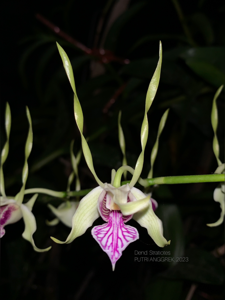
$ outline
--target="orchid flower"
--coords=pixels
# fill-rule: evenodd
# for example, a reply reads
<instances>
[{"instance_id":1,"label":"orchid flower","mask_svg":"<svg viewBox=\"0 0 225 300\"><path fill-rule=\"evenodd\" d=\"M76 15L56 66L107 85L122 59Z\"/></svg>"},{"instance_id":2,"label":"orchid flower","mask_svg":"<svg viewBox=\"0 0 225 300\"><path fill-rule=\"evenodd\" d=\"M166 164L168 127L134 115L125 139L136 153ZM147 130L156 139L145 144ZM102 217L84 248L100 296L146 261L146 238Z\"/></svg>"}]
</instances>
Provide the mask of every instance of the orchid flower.
<instances>
[{"instance_id":1,"label":"orchid flower","mask_svg":"<svg viewBox=\"0 0 225 300\"><path fill-rule=\"evenodd\" d=\"M3 165L7 158L9 150L9 139L11 127L11 116L10 107L8 103L6 105L5 119L6 135L6 142L4 146L1 154L0 175L0 195L0 238L5 235L5 226L9 224L13 224L23 218L25 226L25 229L22 235L24 239L25 239L31 243L35 251L40 252L48 251L51 247L45 249L41 249L37 248L35 244L33 239L33 235L36 230L36 221L34 216L31 211L35 202L37 198L38 194L35 194L27 203L23 204L24 192L27 179L28 175L28 163L27 161L32 149L33 140L33 136L31 118L30 113L28 108L26 108L26 112L29 125L29 129L26 143L25 148L25 161L22 174L22 187L18 194L14 197L7 197L5 191L4 178L3 169Z\"/></svg>"},{"instance_id":2,"label":"orchid flower","mask_svg":"<svg viewBox=\"0 0 225 300\"><path fill-rule=\"evenodd\" d=\"M64 242L52 237L51 237L57 244L70 243L76 238L82 235L93 223L100 215L106 223L99 226L95 226L92 230L92 235L109 257L111 261L113 270L124 249L131 243L140 238L136 228L124 224L132 218L138 222L141 226L146 228L150 236L159 247L163 247L171 243L163 237L162 221L155 215L154 210L157 204L154 200L150 201L150 195L146 196L142 191L134 187L139 178L142 171L144 160L144 153L148 136L148 119L147 114L156 94L159 82L162 60L162 48L160 42L159 60L147 92L144 117L141 130L141 144L142 150L137 160L134 171L130 166L122 166L116 171L112 169L112 178L111 183L103 183L98 177L94 168L91 152L83 133L83 112L79 100L77 96L72 68L69 58L61 46L57 44L58 49L68 78L74 93L74 110L75 118L81 137L83 153L88 166L99 186L95 188L81 200L72 220L72 228L70 234ZM121 186L121 177L126 170L133 175L130 183Z\"/></svg>"},{"instance_id":3,"label":"orchid flower","mask_svg":"<svg viewBox=\"0 0 225 300\"><path fill-rule=\"evenodd\" d=\"M220 161L219 156L219 144L216 133L218 125L218 113L217 108L216 101L221 92L223 88L223 86L221 86L217 91L214 97L213 102L211 116L211 121L214 133L213 144L213 149L218 165L218 167L215 172L216 174L220 174L224 173L225 175L225 164ZM213 195L214 201L219 202L221 207L221 214L219 219L215 223L207 224L207 226L212 227L214 227L219 225L223 223L225 214L225 183L221 183L214 191Z\"/></svg>"},{"instance_id":4,"label":"orchid flower","mask_svg":"<svg viewBox=\"0 0 225 300\"><path fill-rule=\"evenodd\" d=\"M75 212L79 204L79 202L77 198L76 201L71 201L67 200L67 201L61 204L60 204L58 208L56 208L50 204L47 204L49 208L56 217L56 218L51 221L47 221L47 225L52 226L57 225L60 221L65 225L69 227L72 227L72 219ZM70 192L70 187L75 177L75 190L78 191L80 190L80 182L78 172L78 165L80 161L81 157L81 151L78 152L77 157L74 156L73 149L74 141L72 141L70 147L70 153L72 166L73 170L70 175L68 179L67 190L67 192Z\"/></svg>"}]
</instances>

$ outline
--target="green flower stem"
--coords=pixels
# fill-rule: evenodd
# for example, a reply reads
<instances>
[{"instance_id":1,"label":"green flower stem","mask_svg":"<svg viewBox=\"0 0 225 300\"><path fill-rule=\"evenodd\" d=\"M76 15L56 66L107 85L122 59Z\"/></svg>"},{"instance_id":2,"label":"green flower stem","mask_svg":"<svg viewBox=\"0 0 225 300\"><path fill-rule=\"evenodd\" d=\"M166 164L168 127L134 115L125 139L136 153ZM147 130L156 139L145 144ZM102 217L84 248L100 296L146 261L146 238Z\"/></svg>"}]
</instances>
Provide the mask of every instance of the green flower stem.
<instances>
[{"instance_id":1,"label":"green flower stem","mask_svg":"<svg viewBox=\"0 0 225 300\"><path fill-rule=\"evenodd\" d=\"M113 186L117 188L121 186L121 178L124 172L126 171L130 171L130 169L134 170L131 167L127 166L123 166L119 168L116 173L114 177ZM133 174L133 172L130 173Z\"/></svg>"},{"instance_id":2,"label":"green flower stem","mask_svg":"<svg viewBox=\"0 0 225 300\"><path fill-rule=\"evenodd\" d=\"M113 183L112 183L114 187L118 187L117 188L121 186L121 178L124 172L125 173L127 171L131 173L133 175L135 170L132 167L128 166L123 166L119 168L115 174L113 181ZM140 176L138 181L139 183L139 184L145 187L149 186L148 185L147 181L146 180L141 178ZM130 183L130 181L125 181L126 183ZM124 183L123 181L122 186Z\"/></svg>"},{"instance_id":3,"label":"green flower stem","mask_svg":"<svg viewBox=\"0 0 225 300\"><path fill-rule=\"evenodd\" d=\"M76 196L83 196L87 194L92 190L90 189L89 189L78 191L72 191L68 192L64 191L55 191L43 188L33 188L31 189L26 189L24 193L25 194L33 194L35 193L44 194L59 198L64 198Z\"/></svg>"},{"instance_id":4,"label":"green flower stem","mask_svg":"<svg viewBox=\"0 0 225 300\"><path fill-rule=\"evenodd\" d=\"M147 181L149 186L155 185L166 184L183 184L192 183L211 182L225 182L225 174L209 174L205 175L194 175L174 176L163 177L153 178L147 178L146 181Z\"/></svg>"}]
</instances>

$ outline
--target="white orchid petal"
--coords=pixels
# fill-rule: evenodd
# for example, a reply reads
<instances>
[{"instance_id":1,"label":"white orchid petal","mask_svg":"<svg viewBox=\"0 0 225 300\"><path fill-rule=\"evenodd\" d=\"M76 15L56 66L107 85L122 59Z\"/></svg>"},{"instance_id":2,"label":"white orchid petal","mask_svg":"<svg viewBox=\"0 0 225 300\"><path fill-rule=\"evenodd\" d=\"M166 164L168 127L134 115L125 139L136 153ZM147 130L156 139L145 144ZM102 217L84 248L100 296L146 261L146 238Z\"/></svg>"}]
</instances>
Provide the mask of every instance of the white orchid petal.
<instances>
[{"instance_id":1,"label":"white orchid petal","mask_svg":"<svg viewBox=\"0 0 225 300\"><path fill-rule=\"evenodd\" d=\"M121 211L124 216L131 215L146 208L150 205L150 196L148 196L144 198L136 201L131 202L124 204L120 204L115 201L115 202L119 207Z\"/></svg>"},{"instance_id":2,"label":"white orchid petal","mask_svg":"<svg viewBox=\"0 0 225 300\"><path fill-rule=\"evenodd\" d=\"M70 233L65 242L63 242L53 237L51 237L53 241L60 244L69 243L70 243L76 238L80 236L85 233L85 232L93 223L99 216L99 214L97 206L98 199L100 195L103 190L102 187L99 186L94 189L81 200L75 214L74 215L72 221L72 229Z\"/></svg>"},{"instance_id":3,"label":"white orchid petal","mask_svg":"<svg viewBox=\"0 0 225 300\"><path fill-rule=\"evenodd\" d=\"M50 204L48 206L55 216L63 223L67 226L71 228L72 226L72 219L75 212L79 204L79 202L78 201L74 202L72 202L66 201L68 202L63 203L57 208L56 208Z\"/></svg>"},{"instance_id":4,"label":"white orchid petal","mask_svg":"<svg viewBox=\"0 0 225 300\"><path fill-rule=\"evenodd\" d=\"M0 237L3 237L4 233L5 235L5 231L4 227L9 224L12 224L18 221L22 218L22 214L20 208L20 207L16 202L16 201L12 199L8 199L4 197L1 197L0 208Z\"/></svg>"},{"instance_id":5,"label":"white orchid petal","mask_svg":"<svg viewBox=\"0 0 225 300\"><path fill-rule=\"evenodd\" d=\"M20 209L21 207L21 210L25 225L25 229L22 235L24 239L25 239L31 243L35 251L39 252L43 252L47 251L51 249L51 247L45 248L46 249L41 249L37 248L35 244L33 239L33 235L36 230L36 222L35 218L33 214L26 205L21 204Z\"/></svg>"},{"instance_id":6,"label":"white orchid petal","mask_svg":"<svg viewBox=\"0 0 225 300\"><path fill-rule=\"evenodd\" d=\"M133 216L133 219L137 221L141 226L147 229L148 233L154 241L159 247L163 247L170 244L170 241L167 241L163 236L163 229L161 220L156 216L153 210L152 206L152 202L146 209L145 209L137 213ZM136 188L131 188L131 192L136 198L137 199L141 199L145 194Z\"/></svg>"},{"instance_id":7,"label":"white orchid petal","mask_svg":"<svg viewBox=\"0 0 225 300\"><path fill-rule=\"evenodd\" d=\"M159 247L163 247L170 244L170 241L167 241L163 236L163 229L161 220L156 216L152 208L152 205L149 205L149 207L137 213L133 216L133 219L137 221L141 226L146 228L148 232L148 233L154 241Z\"/></svg>"},{"instance_id":8,"label":"white orchid petal","mask_svg":"<svg viewBox=\"0 0 225 300\"><path fill-rule=\"evenodd\" d=\"M207 225L207 226L212 227L218 226L218 225L222 224L224 219L225 213L225 195L222 191L221 187L219 187L214 190L214 192L213 197L215 201L220 203L221 209L221 214L219 220L214 223L208 224Z\"/></svg>"},{"instance_id":9,"label":"white orchid petal","mask_svg":"<svg viewBox=\"0 0 225 300\"><path fill-rule=\"evenodd\" d=\"M34 194L36 195L33 195L31 199L26 203L24 205L29 208L30 212L31 210L32 212L33 206L38 196L38 194Z\"/></svg>"}]
</instances>

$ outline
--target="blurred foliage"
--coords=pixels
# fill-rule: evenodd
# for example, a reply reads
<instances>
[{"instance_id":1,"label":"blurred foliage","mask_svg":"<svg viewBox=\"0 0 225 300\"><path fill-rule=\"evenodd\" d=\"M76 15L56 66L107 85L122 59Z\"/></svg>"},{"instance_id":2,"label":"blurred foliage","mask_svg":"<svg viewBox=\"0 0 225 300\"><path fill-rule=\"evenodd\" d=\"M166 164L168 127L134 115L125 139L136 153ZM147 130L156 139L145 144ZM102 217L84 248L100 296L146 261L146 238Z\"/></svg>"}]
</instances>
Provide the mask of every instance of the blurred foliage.
<instances>
[{"instance_id":1,"label":"blurred foliage","mask_svg":"<svg viewBox=\"0 0 225 300\"><path fill-rule=\"evenodd\" d=\"M159 144L159 150L154 169L154 177L164 176L213 173L217 166L212 149L213 132L210 121L210 116L213 96L220 85L225 83L225 64L224 60L225 46L225 6L223 1L202 0L194 1L131 1L96 0L91 1L69 0L64 2L56 1L27 3L18 8L18 17L12 23L14 34L19 36L20 45L6 53L3 62L7 89L1 105L1 119L0 142L1 149L5 141L4 124L4 109L6 100L10 103L12 112L12 130L9 156L4 168L7 194L12 195L18 192L21 182L20 174L23 164L27 125L25 114L25 105L30 106L34 135L34 146L29 160L30 172L26 188L41 187L64 191L72 169L69 153L70 141L75 138L74 150L76 154L81 147L79 134L74 121L72 93L54 41L62 45L71 59L74 71L78 95L84 112L84 132L89 141L97 174L102 181L109 182L112 168L121 167L122 155L119 147L117 121L119 111L122 110L122 125L126 141L126 153L128 164L133 167L140 152L140 128L143 116L146 91L158 59L158 41L162 39L163 51L162 73L158 92L148 115L150 130L142 176L146 178L150 167L150 154L156 138L159 121L165 110L170 107L169 117ZM135 251L159 251L147 234L146 230L135 224L140 234L140 240L130 245L112 272L109 260L91 236L90 230L71 244L60 246L50 241L49 236L66 237L70 229L61 224L54 227L46 227L45 220L52 217L45 204L50 201L54 205L61 201L40 194L33 210L39 227L35 236L38 245L53 244L51 252L41 254L33 252L31 246L20 237L23 227L22 221L7 227L7 233L1 242L2 255L0 289L6 300L21 299L105 299L225 299L225 253L214 251L224 244L224 227L209 228L205 224L217 221L220 211L212 196L215 184L191 184L185 185L155 187L152 194L159 204L158 214L162 219L166 238L172 240L172 244L163 250L170 251L172 257L188 257L190 262L168 263L135 261L135 257L145 257L145 255L135 255ZM74 39L93 50L91 55L86 54L68 40L56 34L47 26L35 19L34 13L39 13ZM219 117L218 137L221 149L221 160L224 161L224 90L217 101ZM82 189L96 187L95 182L82 156L79 171ZM103 55L95 49L104 49L110 51ZM194 295L187 297L194 285ZM11 13L6 3L6 15ZM101 224L103 220L97 220L95 224ZM15 24L18 20L26 25ZM22 34L16 26L23 28ZM13 46L11 36L9 46Z\"/></svg>"}]
</instances>

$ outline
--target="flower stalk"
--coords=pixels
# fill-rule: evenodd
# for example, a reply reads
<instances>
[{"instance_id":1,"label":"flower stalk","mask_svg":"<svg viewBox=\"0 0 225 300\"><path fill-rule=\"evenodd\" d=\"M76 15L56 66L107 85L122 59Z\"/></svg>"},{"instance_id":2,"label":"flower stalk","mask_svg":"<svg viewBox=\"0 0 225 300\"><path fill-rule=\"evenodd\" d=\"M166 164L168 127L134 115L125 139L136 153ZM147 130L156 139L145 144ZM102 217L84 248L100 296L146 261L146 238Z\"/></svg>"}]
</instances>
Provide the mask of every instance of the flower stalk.
<instances>
[{"instance_id":1,"label":"flower stalk","mask_svg":"<svg viewBox=\"0 0 225 300\"><path fill-rule=\"evenodd\" d=\"M68 197L79 196L83 196L90 192L91 190L92 189L88 189L77 191L68 191L70 192L62 191L56 191L48 189L42 188L33 188L29 189L26 189L24 192L25 196L27 194L32 194L36 193L40 194L44 194L58 198L63 198L67 199Z\"/></svg>"},{"instance_id":2,"label":"flower stalk","mask_svg":"<svg viewBox=\"0 0 225 300\"><path fill-rule=\"evenodd\" d=\"M149 186L155 185L166 184L180 184L197 183L208 182L206 183L213 182L225 182L225 175L223 174L208 174L204 175L194 175L174 176L163 177L151 178L147 178L146 180Z\"/></svg>"}]
</instances>

